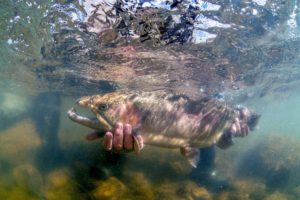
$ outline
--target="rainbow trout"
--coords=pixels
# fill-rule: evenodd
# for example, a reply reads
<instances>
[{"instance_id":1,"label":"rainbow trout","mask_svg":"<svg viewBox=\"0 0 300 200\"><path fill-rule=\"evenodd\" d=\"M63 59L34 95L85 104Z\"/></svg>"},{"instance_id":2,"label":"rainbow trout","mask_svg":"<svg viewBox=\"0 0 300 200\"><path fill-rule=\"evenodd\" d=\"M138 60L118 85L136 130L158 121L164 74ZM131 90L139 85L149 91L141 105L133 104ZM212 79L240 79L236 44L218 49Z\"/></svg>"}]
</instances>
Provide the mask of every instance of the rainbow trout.
<instances>
[{"instance_id":1,"label":"rainbow trout","mask_svg":"<svg viewBox=\"0 0 300 200\"><path fill-rule=\"evenodd\" d=\"M143 138L144 144L170 148L180 148L181 152L188 160L192 166L196 167L199 157L199 148L210 147L208 146L216 145L222 148L226 148L233 144L232 138L236 135L231 134L230 129L235 119L239 117L238 109L233 108L220 101L213 99L203 99L195 101L185 96L181 95L159 94L143 92L137 93L117 92L113 92L107 94L81 97L77 102L80 107L89 108L95 116L91 118L80 116L72 107L68 112L69 118L75 122L94 129L103 136L105 131L112 131L114 124L118 122L127 123L131 124L133 128L134 146L135 151L139 152L140 148L139 143L135 138L139 133ZM249 125L251 131L256 124L259 116L251 111L251 115L246 123Z\"/></svg>"}]
</instances>

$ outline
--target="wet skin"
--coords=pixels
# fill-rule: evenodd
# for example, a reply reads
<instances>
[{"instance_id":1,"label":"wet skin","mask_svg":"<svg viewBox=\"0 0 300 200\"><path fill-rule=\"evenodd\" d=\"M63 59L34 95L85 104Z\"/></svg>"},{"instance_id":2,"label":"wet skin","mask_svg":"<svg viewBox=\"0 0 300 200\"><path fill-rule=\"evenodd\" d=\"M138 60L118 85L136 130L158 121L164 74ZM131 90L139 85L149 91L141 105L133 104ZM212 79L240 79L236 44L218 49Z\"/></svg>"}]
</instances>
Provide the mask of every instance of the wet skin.
<instances>
[{"instance_id":1,"label":"wet skin","mask_svg":"<svg viewBox=\"0 0 300 200\"><path fill-rule=\"evenodd\" d=\"M133 139L132 130L132 126L129 124L123 124L119 122L118 124L117 122L112 132L109 131L105 133L103 140L103 144L104 148L108 151L120 152L123 150L129 151L133 151L134 150ZM98 139L102 137L100 135L95 132L91 133L86 136L86 140L93 141ZM141 135L137 135L137 139L139 142L141 148L143 148L143 139Z\"/></svg>"},{"instance_id":2,"label":"wet skin","mask_svg":"<svg viewBox=\"0 0 300 200\"><path fill-rule=\"evenodd\" d=\"M105 149L108 151L121 152L122 150L133 151L134 149L133 143L132 126L129 124L123 124L119 122L117 122L112 132L109 131L105 133L103 140L103 144ZM251 114L249 110L250 109L244 108L239 111L239 115L234 121L231 126L230 131L234 136L238 137L242 137L247 136L250 131L250 127L246 124L248 119ZM95 132L86 136L86 140L93 141L97 139L102 138ZM141 135L138 135L137 138L142 148L143 148L144 144L143 143L143 139Z\"/></svg>"}]
</instances>

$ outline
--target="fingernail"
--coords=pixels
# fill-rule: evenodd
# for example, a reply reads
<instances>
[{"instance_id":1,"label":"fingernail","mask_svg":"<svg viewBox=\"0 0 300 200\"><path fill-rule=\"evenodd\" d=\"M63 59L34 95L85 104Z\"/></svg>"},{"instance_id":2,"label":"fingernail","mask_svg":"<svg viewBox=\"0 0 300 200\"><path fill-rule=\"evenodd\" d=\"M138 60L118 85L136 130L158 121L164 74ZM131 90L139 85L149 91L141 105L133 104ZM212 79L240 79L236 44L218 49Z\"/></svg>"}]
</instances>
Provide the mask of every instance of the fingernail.
<instances>
[{"instance_id":1,"label":"fingernail","mask_svg":"<svg viewBox=\"0 0 300 200\"><path fill-rule=\"evenodd\" d=\"M118 128L115 132L115 136L121 136L122 134L122 129Z\"/></svg>"},{"instance_id":2,"label":"fingernail","mask_svg":"<svg viewBox=\"0 0 300 200\"><path fill-rule=\"evenodd\" d=\"M125 131L128 132L126 133L131 132L131 125L127 124L125 126Z\"/></svg>"},{"instance_id":3,"label":"fingernail","mask_svg":"<svg viewBox=\"0 0 300 200\"><path fill-rule=\"evenodd\" d=\"M111 138L113 138L112 133L108 132L110 133L107 133L104 137L104 142L103 140L104 144L104 147L105 149L110 151L112 148L113 139Z\"/></svg>"},{"instance_id":4,"label":"fingernail","mask_svg":"<svg viewBox=\"0 0 300 200\"><path fill-rule=\"evenodd\" d=\"M116 128L118 129L122 129L123 128L123 124L119 122L117 123L116 124Z\"/></svg>"}]
</instances>

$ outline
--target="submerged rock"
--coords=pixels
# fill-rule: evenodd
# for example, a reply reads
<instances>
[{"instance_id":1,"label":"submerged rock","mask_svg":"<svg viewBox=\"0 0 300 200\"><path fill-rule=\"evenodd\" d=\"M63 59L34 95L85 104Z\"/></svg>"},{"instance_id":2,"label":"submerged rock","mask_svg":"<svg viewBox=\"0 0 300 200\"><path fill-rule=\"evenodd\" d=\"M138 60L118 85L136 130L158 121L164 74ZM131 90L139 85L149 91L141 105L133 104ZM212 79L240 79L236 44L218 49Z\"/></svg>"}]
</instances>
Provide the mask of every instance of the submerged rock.
<instances>
[{"instance_id":1,"label":"submerged rock","mask_svg":"<svg viewBox=\"0 0 300 200\"><path fill-rule=\"evenodd\" d=\"M202 187L191 181L177 181L179 182L169 183L171 182L166 182L162 184L157 188L156 196L160 197L157 199L182 199L197 200L199 199L208 200L212 199L212 194L211 194L203 187Z\"/></svg>"},{"instance_id":2,"label":"submerged rock","mask_svg":"<svg viewBox=\"0 0 300 200\"><path fill-rule=\"evenodd\" d=\"M7 186L7 185L3 187L1 183L0 184L0 199L11 200L21 200L19 199L26 200L39 200L40 198L25 186Z\"/></svg>"},{"instance_id":3,"label":"submerged rock","mask_svg":"<svg viewBox=\"0 0 300 200\"><path fill-rule=\"evenodd\" d=\"M290 198L290 197L282 193L278 192L274 192L274 193L270 195L266 198L263 200L289 200Z\"/></svg>"},{"instance_id":4,"label":"submerged rock","mask_svg":"<svg viewBox=\"0 0 300 200\"><path fill-rule=\"evenodd\" d=\"M55 200L59 199L64 200L81 199L81 195L79 191L76 186L76 182L73 181L69 172L67 168L61 168L63 169L58 169L50 173L46 178L46 184L44 190L44 195L47 200Z\"/></svg>"},{"instance_id":5,"label":"submerged rock","mask_svg":"<svg viewBox=\"0 0 300 200\"><path fill-rule=\"evenodd\" d=\"M236 191L233 195L230 196L235 197L233 196L241 198L242 197L246 197L250 199L261 199L267 196L267 189L266 185L262 182L258 180L252 179L242 179L244 180L239 180L233 183Z\"/></svg>"},{"instance_id":6,"label":"submerged rock","mask_svg":"<svg viewBox=\"0 0 300 200\"><path fill-rule=\"evenodd\" d=\"M35 166L30 163L24 163L26 164L19 165L15 167L12 171L12 177L15 184L21 187L23 187L25 186L33 192L31 193L34 193L41 196L43 183L43 179L42 175Z\"/></svg>"},{"instance_id":7,"label":"submerged rock","mask_svg":"<svg viewBox=\"0 0 300 200\"><path fill-rule=\"evenodd\" d=\"M35 129L35 128L30 120L25 120L6 130L0 134L0 159L6 160L7 162L17 164L23 163L33 159L37 149L41 145L41 141Z\"/></svg>"},{"instance_id":8,"label":"submerged rock","mask_svg":"<svg viewBox=\"0 0 300 200\"><path fill-rule=\"evenodd\" d=\"M130 200L131 198L136 199L148 199L146 200L154 199L154 195L153 186L147 177L146 177L144 173L140 172L135 172L137 173L132 172L134 173L130 173L127 179L131 177L131 180L127 186L129 190L129 193L126 195Z\"/></svg>"},{"instance_id":9,"label":"submerged rock","mask_svg":"<svg viewBox=\"0 0 300 200\"><path fill-rule=\"evenodd\" d=\"M95 183L96 187L92 194L95 199L104 200L116 200L123 199L122 197L127 190L126 186L119 180L118 179L114 177L110 177L110 178L104 181L99 181Z\"/></svg>"}]
</instances>

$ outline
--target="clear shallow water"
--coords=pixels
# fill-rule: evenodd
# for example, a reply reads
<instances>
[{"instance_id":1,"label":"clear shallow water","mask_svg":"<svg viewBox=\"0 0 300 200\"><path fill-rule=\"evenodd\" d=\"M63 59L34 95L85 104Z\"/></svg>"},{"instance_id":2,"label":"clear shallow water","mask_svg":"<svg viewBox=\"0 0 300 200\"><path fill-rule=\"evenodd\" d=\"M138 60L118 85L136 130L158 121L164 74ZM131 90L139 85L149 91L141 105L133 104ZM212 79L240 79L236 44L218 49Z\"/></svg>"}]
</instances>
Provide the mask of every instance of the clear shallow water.
<instances>
[{"instance_id":1,"label":"clear shallow water","mask_svg":"<svg viewBox=\"0 0 300 200\"><path fill-rule=\"evenodd\" d=\"M112 2L100 6L105 12L99 11L100 20L95 21L94 28L88 21L92 7L89 2L66 1L54 2L45 0L43 4L32 1L2 1L1 8L1 49L0 88L1 94L0 173L0 199L189 199L296 199L300 198L299 177L299 116L298 112L299 96L299 28L298 1L225 1L221 4L211 1L186 2L176 5L150 1L140 3L145 12L138 10L137 2L121 4L122 12L116 13ZM216 177L223 177L232 185L231 189L215 191L214 183L196 181L190 175L192 169L177 151L147 147L139 157L133 154L120 156L108 154L101 149L101 142L86 142L84 137L90 130L72 123L66 116L66 112L80 95L116 90L143 90L150 91L163 90L182 93L192 96L204 96L217 97L233 103L239 103L252 107L262 115L258 129L246 138L235 140L236 144L226 151L216 150ZM103 21L101 17L110 16Z\"/></svg>"}]
</instances>

